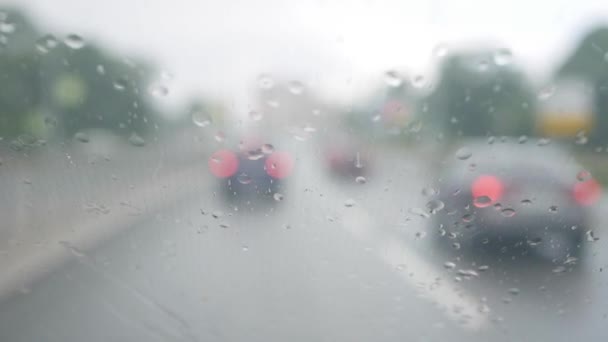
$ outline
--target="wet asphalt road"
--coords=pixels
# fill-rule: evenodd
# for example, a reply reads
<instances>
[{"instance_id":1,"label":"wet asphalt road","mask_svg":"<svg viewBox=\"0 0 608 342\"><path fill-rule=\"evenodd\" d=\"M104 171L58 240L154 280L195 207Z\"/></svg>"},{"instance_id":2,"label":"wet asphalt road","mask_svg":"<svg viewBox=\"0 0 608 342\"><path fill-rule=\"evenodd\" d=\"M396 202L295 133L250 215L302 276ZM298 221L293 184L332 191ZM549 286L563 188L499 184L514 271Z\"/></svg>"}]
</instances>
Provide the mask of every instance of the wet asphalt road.
<instances>
[{"instance_id":1,"label":"wet asphalt road","mask_svg":"<svg viewBox=\"0 0 608 342\"><path fill-rule=\"evenodd\" d=\"M377 166L366 184L332 181L318 168L299 168L281 202L249 210L246 204L231 206L214 196L215 183L203 176L199 182L200 194L169 204L162 211L146 212L137 223L93 250L83 250L68 241L57 242L70 251L73 259L44 279L0 304L0 341L404 341L486 340L501 341L537 341L606 340L608 307L607 246L601 230L597 230L600 240L589 243L586 255L575 269L555 274L555 266L524 259L512 260L489 259L441 250L432 242L436 232L427 219L411 213L411 208L424 207L425 199L419 192L430 180L422 160L409 156ZM487 264L487 272L455 282L458 269L474 269ZM297 162L308 166L318 163L313 153L301 150ZM445 261L455 262L454 270L444 268Z\"/></svg>"}]
</instances>

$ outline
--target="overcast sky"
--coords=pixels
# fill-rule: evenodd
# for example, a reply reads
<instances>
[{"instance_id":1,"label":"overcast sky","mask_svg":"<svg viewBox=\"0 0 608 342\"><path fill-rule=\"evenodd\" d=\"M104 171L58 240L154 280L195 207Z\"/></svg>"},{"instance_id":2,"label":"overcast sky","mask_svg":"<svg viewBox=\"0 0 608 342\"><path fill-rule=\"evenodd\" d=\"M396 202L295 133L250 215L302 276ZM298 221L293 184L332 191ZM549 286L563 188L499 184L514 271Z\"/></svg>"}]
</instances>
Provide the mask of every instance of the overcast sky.
<instances>
[{"instance_id":1,"label":"overcast sky","mask_svg":"<svg viewBox=\"0 0 608 342\"><path fill-rule=\"evenodd\" d=\"M24 8L44 28L56 33L78 33L87 39L100 41L119 53L148 56L163 69L176 76L169 86L173 100L190 93L205 92L243 102L250 91L257 74L268 73L301 80L313 87L341 98L355 95L373 76L380 77L385 69L404 69L416 74L427 74L432 65L434 48L440 44L450 47L488 42L511 49L517 61L523 63L530 73L544 75L565 57L574 42L593 25L608 20L608 0L522 0L492 1L488 0L374 1L369 0L309 1L252 0L218 1L194 0L109 0L97 1L75 0L26 0L0 2Z\"/></svg>"}]
</instances>

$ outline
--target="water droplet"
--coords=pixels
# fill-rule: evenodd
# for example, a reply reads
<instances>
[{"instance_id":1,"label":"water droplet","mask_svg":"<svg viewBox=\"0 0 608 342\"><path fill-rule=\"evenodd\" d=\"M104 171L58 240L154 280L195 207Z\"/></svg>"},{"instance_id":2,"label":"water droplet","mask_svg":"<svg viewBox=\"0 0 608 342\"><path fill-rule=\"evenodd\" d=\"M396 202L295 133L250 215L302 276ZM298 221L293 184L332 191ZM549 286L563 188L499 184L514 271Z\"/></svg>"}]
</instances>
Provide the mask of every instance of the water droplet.
<instances>
[{"instance_id":1,"label":"water droplet","mask_svg":"<svg viewBox=\"0 0 608 342\"><path fill-rule=\"evenodd\" d=\"M215 211L213 212L212 213L212 217L215 219L217 219L225 215L224 214L222 211Z\"/></svg>"},{"instance_id":2,"label":"water droplet","mask_svg":"<svg viewBox=\"0 0 608 342\"><path fill-rule=\"evenodd\" d=\"M478 208L482 208L490 206L493 202L491 198L488 196L478 196L473 199L473 205Z\"/></svg>"},{"instance_id":3,"label":"water droplet","mask_svg":"<svg viewBox=\"0 0 608 342\"><path fill-rule=\"evenodd\" d=\"M391 87L397 87L401 86L403 82L402 78L397 71L391 70L385 72L384 77L386 84Z\"/></svg>"},{"instance_id":4,"label":"water droplet","mask_svg":"<svg viewBox=\"0 0 608 342\"><path fill-rule=\"evenodd\" d=\"M570 256L565 259L563 263L565 265L574 265L578 262L578 258Z\"/></svg>"},{"instance_id":5,"label":"water droplet","mask_svg":"<svg viewBox=\"0 0 608 342\"><path fill-rule=\"evenodd\" d=\"M510 64L511 64L513 56L512 56L512 51L506 48L501 48L497 50L496 50L493 57L494 61L495 64L499 66L504 66Z\"/></svg>"},{"instance_id":6,"label":"water droplet","mask_svg":"<svg viewBox=\"0 0 608 342\"><path fill-rule=\"evenodd\" d=\"M127 88L128 84L128 81L124 78L118 78L118 79L114 81L113 85L116 90L123 91Z\"/></svg>"},{"instance_id":7,"label":"water droplet","mask_svg":"<svg viewBox=\"0 0 608 342\"><path fill-rule=\"evenodd\" d=\"M224 141L226 137L225 138L225 134L221 131L219 131L214 135L214 139L218 142L220 142L220 143Z\"/></svg>"},{"instance_id":8,"label":"water droplet","mask_svg":"<svg viewBox=\"0 0 608 342\"><path fill-rule=\"evenodd\" d=\"M145 146L145 142L144 138L137 134L138 133L133 132L130 136L128 140L130 144L134 146L141 147Z\"/></svg>"},{"instance_id":9,"label":"water droplet","mask_svg":"<svg viewBox=\"0 0 608 342\"><path fill-rule=\"evenodd\" d=\"M489 270L489 266L487 265L482 265L477 268L479 270L477 271L484 272L486 271Z\"/></svg>"},{"instance_id":10,"label":"water droplet","mask_svg":"<svg viewBox=\"0 0 608 342\"><path fill-rule=\"evenodd\" d=\"M51 50L55 48L59 43L56 37L50 34L48 34L43 36L36 41L36 45L35 45L37 50L42 53L47 53Z\"/></svg>"},{"instance_id":11,"label":"water droplet","mask_svg":"<svg viewBox=\"0 0 608 342\"><path fill-rule=\"evenodd\" d=\"M271 144L263 144L261 148L261 151L265 154L270 154L274 152L274 146Z\"/></svg>"},{"instance_id":12,"label":"water droplet","mask_svg":"<svg viewBox=\"0 0 608 342\"><path fill-rule=\"evenodd\" d=\"M520 136L518 139L518 143L521 144L523 144L527 142L528 138L527 136Z\"/></svg>"},{"instance_id":13,"label":"water droplet","mask_svg":"<svg viewBox=\"0 0 608 342\"><path fill-rule=\"evenodd\" d=\"M355 182L359 184L365 184L367 182L366 178L362 176L359 176L355 178Z\"/></svg>"},{"instance_id":14,"label":"water droplet","mask_svg":"<svg viewBox=\"0 0 608 342\"><path fill-rule=\"evenodd\" d=\"M513 295L517 295L521 292L520 291L519 289L514 287L515 288L511 288L508 290L509 294Z\"/></svg>"},{"instance_id":15,"label":"water droplet","mask_svg":"<svg viewBox=\"0 0 608 342\"><path fill-rule=\"evenodd\" d=\"M521 202L521 204L526 205L530 205L532 204L532 200L528 199L522 199Z\"/></svg>"},{"instance_id":16,"label":"water droplet","mask_svg":"<svg viewBox=\"0 0 608 342\"><path fill-rule=\"evenodd\" d=\"M424 87L427 85L427 81L425 77L422 75L417 75L412 78L411 83L414 88L418 88L419 89Z\"/></svg>"},{"instance_id":17,"label":"water droplet","mask_svg":"<svg viewBox=\"0 0 608 342\"><path fill-rule=\"evenodd\" d=\"M442 200L435 199L430 201L425 205L431 214L434 214L442 210L445 206L444 202L440 201Z\"/></svg>"},{"instance_id":18,"label":"water droplet","mask_svg":"<svg viewBox=\"0 0 608 342\"><path fill-rule=\"evenodd\" d=\"M88 143L90 140L89 135L83 132L79 132L75 134L74 138L78 141L84 143Z\"/></svg>"},{"instance_id":19,"label":"water droplet","mask_svg":"<svg viewBox=\"0 0 608 342\"><path fill-rule=\"evenodd\" d=\"M594 236L594 234L593 230L589 230L585 233L586 241L589 242L594 242L599 240L599 237Z\"/></svg>"},{"instance_id":20,"label":"water droplet","mask_svg":"<svg viewBox=\"0 0 608 342\"><path fill-rule=\"evenodd\" d=\"M588 180L591 179L591 174L589 171L585 170L582 170L578 172L576 176L577 180L583 182Z\"/></svg>"},{"instance_id":21,"label":"water droplet","mask_svg":"<svg viewBox=\"0 0 608 342\"><path fill-rule=\"evenodd\" d=\"M469 213L465 214L462 217L463 222L468 223L472 222L474 219L474 215Z\"/></svg>"},{"instance_id":22,"label":"water droplet","mask_svg":"<svg viewBox=\"0 0 608 342\"><path fill-rule=\"evenodd\" d=\"M245 252L249 251L249 247L246 245L242 245L242 251Z\"/></svg>"},{"instance_id":23,"label":"water droplet","mask_svg":"<svg viewBox=\"0 0 608 342\"><path fill-rule=\"evenodd\" d=\"M149 88L149 93L156 97L162 97L167 96L169 92L168 88L165 85L157 83L156 84L152 84Z\"/></svg>"},{"instance_id":24,"label":"water droplet","mask_svg":"<svg viewBox=\"0 0 608 342\"><path fill-rule=\"evenodd\" d=\"M448 269L449 270L454 269L456 266L457 265L453 262L445 262L444 264L444 268Z\"/></svg>"},{"instance_id":25,"label":"water droplet","mask_svg":"<svg viewBox=\"0 0 608 342\"><path fill-rule=\"evenodd\" d=\"M458 242L454 242L452 245L453 248L457 250L459 250L461 248L461 244Z\"/></svg>"},{"instance_id":26,"label":"water droplet","mask_svg":"<svg viewBox=\"0 0 608 342\"><path fill-rule=\"evenodd\" d=\"M438 190L432 187L426 187L422 189L422 195L427 197L434 196L438 194Z\"/></svg>"},{"instance_id":27,"label":"water droplet","mask_svg":"<svg viewBox=\"0 0 608 342\"><path fill-rule=\"evenodd\" d=\"M80 49L84 47L85 43L84 39L79 35L75 34L70 34L64 39L64 43L70 48L75 50Z\"/></svg>"},{"instance_id":28,"label":"water droplet","mask_svg":"<svg viewBox=\"0 0 608 342\"><path fill-rule=\"evenodd\" d=\"M263 89L270 89L274 87L274 80L267 74L263 74L259 76L257 82L258 82L258 86Z\"/></svg>"},{"instance_id":29,"label":"water droplet","mask_svg":"<svg viewBox=\"0 0 608 342\"><path fill-rule=\"evenodd\" d=\"M552 272L557 274L565 272L568 269L564 266L559 266L555 267L552 271Z\"/></svg>"},{"instance_id":30,"label":"water droplet","mask_svg":"<svg viewBox=\"0 0 608 342\"><path fill-rule=\"evenodd\" d=\"M278 193L274 193L273 196L274 200L277 201L281 201L285 198L284 197L282 194Z\"/></svg>"},{"instance_id":31,"label":"water droplet","mask_svg":"<svg viewBox=\"0 0 608 342\"><path fill-rule=\"evenodd\" d=\"M74 245L70 242L66 241L59 241L58 243L61 245L75 257L80 259L85 258L86 258L86 255L84 251Z\"/></svg>"},{"instance_id":32,"label":"water droplet","mask_svg":"<svg viewBox=\"0 0 608 342\"><path fill-rule=\"evenodd\" d=\"M203 128L208 126L212 123L211 118L206 112L197 109L192 111L191 115L193 123L197 126Z\"/></svg>"},{"instance_id":33,"label":"water droplet","mask_svg":"<svg viewBox=\"0 0 608 342\"><path fill-rule=\"evenodd\" d=\"M278 100L274 99L270 99L266 101L266 103L269 107L274 108L278 108L280 106L280 102Z\"/></svg>"},{"instance_id":34,"label":"water droplet","mask_svg":"<svg viewBox=\"0 0 608 342\"><path fill-rule=\"evenodd\" d=\"M446 44L440 43L433 49L433 55L437 58L441 58L445 57L448 53L448 48Z\"/></svg>"},{"instance_id":35,"label":"water droplet","mask_svg":"<svg viewBox=\"0 0 608 342\"><path fill-rule=\"evenodd\" d=\"M99 75L105 75L106 71L105 72L105 68L102 64L96 66L96 70Z\"/></svg>"},{"instance_id":36,"label":"water droplet","mask_svg":"<svg viewBox=\"0 0 608 342\"><path fill-rule=\"evenodd\" d=\"M551 140L547 138L540 138L537 143L538 146L545 146L550 144Z\"/></svg>"},{"instance_id":37,"label":"water droplet","mask_svg":"<svg viewBox=\"0 0 608 342\"><path fill-rule=\"evenodd\" d=\"M344 206L349 208L354 206L356 202L355 201L354 199L348 199L344 202Z\"/></svg>"},{"instance_id":38,"label":"water droplet","mask_svg":"<svg viewBox=\"0 0 608 342\"><path fill-rule=\"evenodd\" d=\"M16 29L16 25L13 23L4 21L0 21L0 32L2 33L9 34L14 33Z\"/></svg>"},{"instance_id":39,"label":"water droplet","mask_svg":"<svg viewBox=\"0 0 608 342\"><path fill-rule=\"evenodd\" d=\"M549 207L549 212L554 213L556 213L558 211L558 207L555 205L553 205Z\"/></svg>"},{"instance_id":40,"label":"water droplet","mask_svg":"<svg viewBox=\"0 0 608 342\"><path fill-rule=\"evenodd\" d=\"M251 183L252 182L252 178L248 175L246 173L242 173L237 176L237 181L242 184L244 184L246 185Z\"/></svg>"},{"instance_id":41,"label":"water droplet","mask_svg":"<svg viewBox=\"0 0 608 342\"><path fill-rule=\"evenodd\" d=\"M467 148L466 147L462 147L456 151L456 158L460 160L464 160L468 159L472 156L472 152Z\"/></svg>"},{"instance_id":42,"label":"water droplet","mask_svg":"<svg viewBox=\"0 0 608 342\"><path fill-rule=\"evenodd\" d=\"M483 72L487 71L489 67L489 64L487 60L480 60L478 63L477 67L478 71Z\"/></svg>"},{"instance_id":43,"label":"water droplet","mask_svg":"<svg viewBox=\"0 0 608 342\"><path fill-rule=\"evenodd\" d=\"M415 236L417 239L422 239L426 236L426 232L417 232L416 231Z\"/></svg>"},{"instance_id":44,"label":"water droplet","mask_svg":"<svg viewBox=\"0 0 608 342\"><path fill-rule=\"evenodd\" d=\"M542 88L539 92L537 96L539 100L543 101L548 99L554 95L556 88L554 85L550 84Z\"/></svg>"},{"instance_id":45,"label":"water droplet","mask_svg":"<svg viewBox=\"0 0 608 342\"><path fill-rule=\"evenodd\" d=\"M249 118L254 121L260 121L263 117L262 113L261 113L257 111L253 110L249 112Z\"/></svg>"},{"instance_id":46,"label":"water droplet","mask_svg":"<svg viewBox=\"0 0 608 342\"><path fill-rule=\"evenodd\" d=\"M501 213L504 217L511 217L515 215L516 213L516 211L514 209L510 208L506 208L502 210Z\"/></svg>"},{"instance_id":47,"label":"water droplet","mask_svg":"<svg viewBox=\"0 0 608 342\"><path fill-rule=\"evenodd\" d=\"M527 242L528 245L533 247L538 245L542 243L542 238L538 237L534 237L536 238L528 239Z\"/></svg>"},{"instance_id":48,"label":"water droplet","mask_svg":"<svg viewBox=\"0 0 608 342\"><path fill-rule=\"evenodd\" d=\"M579 131L576 135L575 140L575 144L580 145L585 145L588 141L588 139L585 133L585 131Z\"/></svg>"},{"instance_id":49,"label":"water droplet","mask_svg":"<svg viewBox=\"0 0 608 342\"><path fill-rule=\"evenodd\" d=\"M429 218L430 216L426 210L420 208L414 207L415 208L410 208L409 212L412 214L419 216L423 218Z\"/></svg>"},{"instance_id":50,"label":"water droplet","mask_svg":"<svg viewBox=\"0 0 608 342\"><path fill-rule=\"evenodd\" d=\"M247 151L247 159L252 160L258 160L264 157L264 154L261 149L251 150L253 151Z\"/></svg>"},{"instance_id":51,"label":"water droplet","mask_svg":"<svg viewBox=\"0 0 608 342\"><path fill-rule=\"evenodd\" d=\"M297 81L292 81L288 83L288 88L289 92L295 95L299 95L303 93L304 89L304 85L301 82Z\"/></svg>"},{"instance_id":52,"label":"water droplet","mask_svg":"<svg viewBox=\"0 0 608 342\"><path fill-rule=\"evenodd\" d=\"M502 210L503 206L502 208L502 204L497 202L497 203L494 204L494 208L499 211Z\"/></svg>"}]
</instances>

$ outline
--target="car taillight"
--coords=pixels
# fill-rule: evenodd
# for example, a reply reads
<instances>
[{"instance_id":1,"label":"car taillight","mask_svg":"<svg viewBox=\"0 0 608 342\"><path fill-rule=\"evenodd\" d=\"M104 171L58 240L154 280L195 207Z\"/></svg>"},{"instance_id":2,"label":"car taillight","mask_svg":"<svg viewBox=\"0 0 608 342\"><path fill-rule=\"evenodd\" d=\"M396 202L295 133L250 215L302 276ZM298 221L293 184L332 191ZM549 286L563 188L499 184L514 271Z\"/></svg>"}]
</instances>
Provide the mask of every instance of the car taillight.
<instances>
[{"instance_id":1,"label":"car taillight","mask_svg":"<svg viewBox=\"0 0 608 342\"><path fill-rule=\"evenodd\" d=\"M289 153L285 152L274 152L267 157L265 161L265 170L268 175L274 178L281 179L286 177L290 175L293 169L294 163L293 159Z\"/></svg>"},{"instance_id":2,"label":"car taillight","mask_svg":"<svg viewBox=\"0 0 608 342\"><path fill-rule=\"evenodd\" d=\"M589 179L584 181L576 183L573 188L572 194L577 203L584 205L590 205L596 202L599 198L601 194L601 187L599 183L593 179Z\"/></svg>"},{"instance_id":3,"label":"car taillight","mask_svg":"<svg viewBox=\"0 0 608 342\"><path fill-rule=\"evenodd\" d=\"M485 207L491 205L495 203L502 197L504 190L504 186L501 180L495 176L487 175L480 175L472 184L471 189L471 193L473 198L473 202L476 207Z\"/></svg>"},{"instance_id":4,"label":"car taillight","mask_svg":"<svg viewBox=\"0 0 608 342\"><path fill-rule=\"evenodd\" d=\"M232 176L236 173L238 169L239 161L237 155L233 152L229 150L219 150L212 155L207 163L212 174L220 178L227 178Z\"/></svg>"}]
</instances>

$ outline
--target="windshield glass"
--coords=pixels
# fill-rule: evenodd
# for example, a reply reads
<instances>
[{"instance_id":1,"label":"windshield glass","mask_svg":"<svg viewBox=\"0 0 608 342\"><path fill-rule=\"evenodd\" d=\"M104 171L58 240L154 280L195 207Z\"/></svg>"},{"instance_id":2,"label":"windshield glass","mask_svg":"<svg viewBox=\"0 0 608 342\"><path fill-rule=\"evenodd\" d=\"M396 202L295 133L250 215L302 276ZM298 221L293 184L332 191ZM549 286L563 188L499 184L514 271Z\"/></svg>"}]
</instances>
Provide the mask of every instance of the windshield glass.
<instances>
[{"instance_id":1,"label":"windshield glass","mask_svg":"<svg viewBox=\"0 0 608 342\"><path fill-rule=\"evenodd\" d=\"M317 1L141 1L13 0L0 3L0 341L539 341L606 340L608 289L605 187L608 183L608 4L600 1Z\"/></svg>"}]
</instances>

